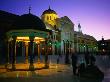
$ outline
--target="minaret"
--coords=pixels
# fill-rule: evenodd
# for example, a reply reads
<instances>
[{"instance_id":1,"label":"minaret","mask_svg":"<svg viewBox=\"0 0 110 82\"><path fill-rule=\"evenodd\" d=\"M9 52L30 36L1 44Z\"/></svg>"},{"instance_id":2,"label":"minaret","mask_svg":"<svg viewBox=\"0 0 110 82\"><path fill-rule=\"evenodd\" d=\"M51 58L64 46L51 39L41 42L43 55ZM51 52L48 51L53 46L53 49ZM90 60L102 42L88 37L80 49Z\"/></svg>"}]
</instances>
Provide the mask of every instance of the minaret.
<instances>
[{"instance_id":1,"label":"minaret","mask_svg":"<svg viewBox=\"0 0 110 82\"><path fill-rule=\"evenodd\" d=\"M81 26L79 22L78 27L78 32L81 32L82 34Z\"/></svg>"},{"instance_id":2,"label":"minaret","mask_svg":"<svg viewBox=\"0 0 110 82\"><path fill-rule=\"evenodd\" d=\"M102 35L102 41L104 41L104 37Z\"/></svg>"}]
</instances>

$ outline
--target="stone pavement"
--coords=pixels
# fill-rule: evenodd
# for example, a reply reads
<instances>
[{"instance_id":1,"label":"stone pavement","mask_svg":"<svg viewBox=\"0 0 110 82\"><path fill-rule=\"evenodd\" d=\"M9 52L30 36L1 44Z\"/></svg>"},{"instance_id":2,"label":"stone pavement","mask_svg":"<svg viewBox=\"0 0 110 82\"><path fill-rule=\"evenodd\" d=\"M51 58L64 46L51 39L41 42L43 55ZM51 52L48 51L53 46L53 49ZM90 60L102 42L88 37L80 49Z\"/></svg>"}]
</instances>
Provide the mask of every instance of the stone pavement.
<instances>
[{"instance_id":1,"label":"stone pavement","mask_svg":"<svg viewBox=\"0 0 110 82\"><path fill-rule=\"evenodd\" d=\"M5 70L3 65L0 65L0 82L33 82L31 81L36 82L96 82L98 81L93 81L86 78L80 78L80 81L78 77L74 76L73 77L72 71L72 67L70 65L66 65L62 64L51 63L50 66L50 68L49 69L45 69L33 71L7 71L6 68ZM110 66L110 59L108 59L104 57L106 59L103 59L103 57L97 57L96 60L97 60L96 63L98 66L99 67L104 69L102 70L104 73L106 67L106 70L109 70L109 67L107 66ZM104 82L110 82L109 78L108 80L109 77L109 75L107 75L108 77L105 78L108 78L103 81ZM24 65L19 66L22 68L26 66ZM109 73L105 73L108 74L110 73L110 72ZM102 65L104 66L101 66Z\"/></svg>"},{"instance_id":2,"label":"stone pavement","mask_svg":"<svg viewBox=\"0 0 110 82\"><path fill-rule=\"evenodd\" d=\"M31 81L36 82L34 81L41 82L46 82L44 81L49 82L62 82L60 81L65 82L78 82L78 80L76 76L75 78L72 74L72 71L71 66L64 65L60 64L56 65L58 64L52 64L49 69L45 69L33 71L7 71L4 69L0 69L1 70L0 73L0 82L9 82L7 81L14 82L22 82L20 81L25 82L33 82Z\"/></svg>"},{"instance_id":3,"label":"stone pavement","mask_svg":"<svg viewBox=\"0 0 110 82\"><path fill-rule=\"evenodd\" d=\"M79 81L79 77L73 75L72 72L72 67L70 65L58 64L51 64L49 69L45 69L33 71L5 71L7 70L3 69L3 65L1 70L0 68L1 71L0 72L0 82L9 82L7 81L12 82L98 82L96 81L92 81L86 78L80 78L80 79Z\"/></svg>"}]
</instances>

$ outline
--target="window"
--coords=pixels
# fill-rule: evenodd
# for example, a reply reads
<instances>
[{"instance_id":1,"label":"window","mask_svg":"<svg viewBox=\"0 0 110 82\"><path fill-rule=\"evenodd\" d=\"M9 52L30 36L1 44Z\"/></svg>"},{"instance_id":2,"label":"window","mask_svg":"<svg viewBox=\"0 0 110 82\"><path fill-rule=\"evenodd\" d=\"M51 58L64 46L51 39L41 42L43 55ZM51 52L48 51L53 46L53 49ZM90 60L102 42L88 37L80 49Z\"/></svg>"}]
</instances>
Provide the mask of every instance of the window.
<instances>
[{"instance_id":1,"label":"window","mask_svg":"<svg viewBox=\"0 0 110 82\"><path fill-rule=\"evenodd\" d=\"M51 21L51 17L50 15L50 19Z\"/></svg>"},{"instance_id":2,"label":"window","mask_svg":"<svg viewBox=\"0 0 110 82\"><path fill-rule=\"evenodd\" d=\"M47 15L47 20L49 20L49 17Z\"/></svg>"}]
</instances>

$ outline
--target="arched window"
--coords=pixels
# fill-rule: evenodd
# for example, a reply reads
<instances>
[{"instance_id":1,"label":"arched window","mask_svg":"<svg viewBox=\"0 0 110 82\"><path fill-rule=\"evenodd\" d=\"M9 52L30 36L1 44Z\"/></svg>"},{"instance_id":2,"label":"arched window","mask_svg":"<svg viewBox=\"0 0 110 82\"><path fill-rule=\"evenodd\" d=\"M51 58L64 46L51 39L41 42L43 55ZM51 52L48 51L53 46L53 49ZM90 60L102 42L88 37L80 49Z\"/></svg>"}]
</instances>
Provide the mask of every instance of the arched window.
<instances>
[{"instance_id":1,"label":"arched window","mask_svg":"<svg viewBox=\"0 0 110 82\"><path fill-rule=\"evenodd\" d=\"M49 17L47 15L47 20L49 20Z\"/></svg>"},{"instance_id":2,"label":"arched window","mask_svg":"<svg viewBox=\"0 0 110 82\"><path fill-rule=\"evenodd\" d=\"M51 21L51 17L50 15L50 19Z\"/></svg>"}]
</instances>

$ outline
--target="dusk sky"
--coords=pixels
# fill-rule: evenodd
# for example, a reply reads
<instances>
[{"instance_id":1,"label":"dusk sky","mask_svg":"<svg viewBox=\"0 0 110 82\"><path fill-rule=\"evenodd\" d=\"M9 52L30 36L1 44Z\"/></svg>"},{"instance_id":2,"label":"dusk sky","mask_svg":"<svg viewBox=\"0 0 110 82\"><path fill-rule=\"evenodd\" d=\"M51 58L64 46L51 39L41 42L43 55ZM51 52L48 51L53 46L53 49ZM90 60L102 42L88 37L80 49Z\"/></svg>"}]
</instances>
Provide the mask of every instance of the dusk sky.
<instances>
[{"instance_id":1,"label":"dusk sky","mask_svg":"<svg viewBox=\"0 0 110 82\"><path fill-rule=\"evenodd\" d=\"M103 37L102 36L106 39L110 39L110 0L0 0L0 10L2 10L19 15L25 14L28 13L28 9L30 5L32 7L31 12L31 13L40 17L43 11L47 9L49 9L48 8L50 4L51 9L55 10L59 16L60 17L67 16L72 20L75 25L75 30L77 30L77 26L80 21L82 27L82 31L84 34L88 34L95 37L98 41L99 40Z\"/></svg>"}]
</instances>

